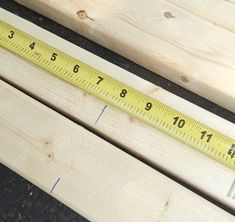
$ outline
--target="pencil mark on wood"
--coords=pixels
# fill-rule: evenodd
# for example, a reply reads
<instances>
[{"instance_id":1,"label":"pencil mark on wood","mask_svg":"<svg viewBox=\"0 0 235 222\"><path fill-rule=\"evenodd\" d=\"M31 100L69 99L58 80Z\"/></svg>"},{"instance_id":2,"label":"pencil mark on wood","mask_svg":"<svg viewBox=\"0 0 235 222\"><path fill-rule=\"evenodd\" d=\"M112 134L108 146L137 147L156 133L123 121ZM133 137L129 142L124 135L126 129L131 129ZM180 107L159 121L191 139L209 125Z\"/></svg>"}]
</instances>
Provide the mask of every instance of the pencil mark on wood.
<instances>
[{"instance_id":1,"label":"pencil mark on wood","mask_svg":"<svg viewBox=\"0 0 235 222\"><path fill-rule=\"evenodd\" d=\"M76 11L78 12L76 13L81 20L83 20L87 18L93 21L95 20L93 19L92 18L88 16L87 12L84 10L78 10L80 11Z\"/></svg>"},{"instance_id":2,"label":"pencil mark on wood","mask_svg":"<svg viewBox=\"0 0 235 222\"><path fill-rule=\"evenodd\" d=\"M170 199L171 196L170 196L165 203L161 208L161 212L166 210L169 205Z\"/></svg>"},{"instance_id":3,"label":"pencil mark on wood","mask_svg":"<svg viewBox=\"0 0 235 222\"><path fill-rule=\"evenodd\" d=\"M167 19L171 19L176 17L174 16L173 16L171 12L167 11L164 13L164 15Z\"/></svg>"},{"instance_id":4,"label":"pencil mark on wood","mask_svg":"<svg viewBox=\"0 0 235 222\"><path fill-rule=\"evenodd\" d=\"M105 110L107 107L107 105L105 105L97 119L96 119L95 123L96 125L103 114Z\"/></svg>"},{"instance_id":5,"label":"pencil mark on wood","mask_svg":"<svg viewBox=\"0 0 235 222\"><path fill-rule=\"evenodd\" d=\"M158 218L159 216L158 221L160 222L160 218L165 214L168 208L170 203L170 199L172 195L170 195L164 204L163 204L159 210L159 213Z\"/></svg>"},{"instance_id":6,"label":"pencil mark on wood","mask_svg":"<svg viewBox=\"0 0 235 222\"><path fill-rule=\"evenodd\" d=\"M182 82L187 83L189 82L188 78L185 76L181 76L180 78Z\"/></svg>"},{"instance_id":7,"label":"pencil mark on wood","mask_svg":"<svg viewBox=\"0 0 235 222\"><path fill-rule=\"evenodd\" d=\"M164 207L165 207L166 209L169 204L169 200L166 201L168 202L166 202Z\"/></svg>"},{"instance_id":8,"label":"pencil mark on wood","mask_svg":"<svg viewBox=\"0 0 235 222\"><path fill-rule=\"evenodd\" d=\"M58 178L51 189L50 193L52 193L59 182L60 180L60 178Z\"/></svg>"}]
</instances>

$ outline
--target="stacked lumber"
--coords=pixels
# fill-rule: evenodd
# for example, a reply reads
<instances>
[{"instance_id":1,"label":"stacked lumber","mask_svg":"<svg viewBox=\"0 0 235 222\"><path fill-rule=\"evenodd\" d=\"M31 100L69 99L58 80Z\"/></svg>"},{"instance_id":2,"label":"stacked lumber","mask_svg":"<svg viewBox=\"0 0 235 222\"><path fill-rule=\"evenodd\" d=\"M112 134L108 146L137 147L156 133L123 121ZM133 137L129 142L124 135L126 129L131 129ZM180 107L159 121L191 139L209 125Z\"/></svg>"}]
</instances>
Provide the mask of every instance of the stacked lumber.
<instances>
[{"instance_id":1,"label":"stacked lumber","mask_svg":"<svg viewBox=\"0 0 235 222\"><path fill-rule=\"evenodd\" d=\"M234 7L235 2L231 0L227 0L223 1L219 0L201 0L197 1L177 0L167 0L170 2L189 11L194 14L207 20L211 23L215 25L228 30L228 31L235 32L234 15L235 9L235 5Z\"/></svg>"},{"instance_id":2,"label":"stacked lumber","mask_svg":"<svg viewBox=\"0 0 235 222\"><path fill-rule=\"evenodd\" d=\"M231 215L154 170L95 135L61 115L66 116L94 130L108 140L113 141L133 153L157 166L233 209L235 209L234 196L234 175L233 171L193 150L162 133L146 125L113 107L55 77L43 70L0 47L0 78L4 81L0 81L0 161L47 192L63 202L92 221L235 221ZM18 17L0 9L0 18L12 25L55 47L76 58L145 93L231 137L235 137L235 128L233 124L206 111L112 64ZM61 113L56 112L30 97L36 98L45 104ZM15 88L19 88L31 96L27 96ZM4 82L10 83L13 87Z\"/></svg>"},{"instance_id":3,"label":"stacked lumber","mask_svg":"<svg viewBox=\"0 0 235 222\"><path fill-rule=\"evenodd\" d=\"M233 1L213 0L198 1L160 0L147 1L141 0L137 1L133 0L98 1L90 0L40 0L36 1L26 0L16 0L19 2L67 27L108 48L192 91L234 112L235 110L235 65L234 61L235 53L235 28L234 24L235 16L235 5Z\"/></svg>"},{"instance_id":4,"label":"stacked lumber","mask_svg":"<svg viewBox=\"0 0 235 222\"><path fill-rule=\"evenodd\" d=\"M179 221L222 221L227 222L235 221L235 218L197 195L179 185L137 160L81 127L3 82L0 80L0 144L1 150L0 161L24 177L63 202L90 220L95 221L126 221L130 222L145 221Z\"/></svg>"}]
</instances>

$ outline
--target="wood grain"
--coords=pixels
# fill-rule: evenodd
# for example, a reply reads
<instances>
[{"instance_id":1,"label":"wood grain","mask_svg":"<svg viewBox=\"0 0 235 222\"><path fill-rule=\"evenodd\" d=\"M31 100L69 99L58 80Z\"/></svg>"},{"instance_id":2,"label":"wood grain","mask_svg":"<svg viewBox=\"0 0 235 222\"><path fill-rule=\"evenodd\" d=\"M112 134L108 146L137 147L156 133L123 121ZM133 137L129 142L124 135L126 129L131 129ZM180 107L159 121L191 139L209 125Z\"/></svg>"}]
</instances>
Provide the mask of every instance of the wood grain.
<instances>
[{"instance_id":1,"label":"wood grain","mask_svg":"<svg viewBox=\"0 0 235 222\"><path fill-rule=\"evenodd\" d=\"M135 222L140 221L163 221L167 222L200 221L216 222L235 221L234 217L162 175L154 170L91 133L12 87L0 80L0 161L21 175L87 218L92 221L100 221L104 222L121 221Z\"/></svg>"},{"instance_id":2,"label":"wood grain","mask_svg":"<svg viewBox=\"0 0 235 222\"><path fill-rule=\"evenodd\" d=\"M208 0L201 5L199 3L203 1L186 1L168 0L158 0L148 1L148 5L145 0L120 0L110 1L104 0L100 1L90 0L41 0L37 1L23 0L16 0L19 2L56 21L98 43L159 74L196 93L234 112L235 110L235 65L234 61L235 53L235 34L233 31L233 25L235 17L233 1L224 1L224 5L218 0L213 2ZM192 10L195 5L198 6ZM206 13L211 15L205 16Z\"/></svg>"},{"instance_id":3,"label":"wood grain","mask_svg":"<svg viewBox=\"0 0 235 222\"><path fill-rule=\"evenodd\" d=\"M166 0L169 2L175 4L175 5L183 8L184 9L189 11L197 16L201 17L206 20L215 25L225 29L232 32L235 32L234 16L235 12L235 1L233 0L199 0L195 1L179 0Z\"/></svg>"},{"instance_id":4,"label":"wood grain","mask_svg":"<svg viewBox=\"0 0 235 222\"><path fill-rule=\"evenodd\" d=\"M92 128L114 142L119 144L131 152L136 154L155 165L170 173L212 197L234 209L235 209L235 201L228 193L234 181L234 171L231 170L191 149L185 145L148 126L120 111L110 106L106 107L103 113L101 112L107 104L59 79L16 56L0 47L0 77L9 81L68 116ZM4 10L0 10L0 18L61 50L114 77L182 112L232 137L235 137L235 125L200 108L140 78L74 45Z\"/></svg>"}]
</instances>

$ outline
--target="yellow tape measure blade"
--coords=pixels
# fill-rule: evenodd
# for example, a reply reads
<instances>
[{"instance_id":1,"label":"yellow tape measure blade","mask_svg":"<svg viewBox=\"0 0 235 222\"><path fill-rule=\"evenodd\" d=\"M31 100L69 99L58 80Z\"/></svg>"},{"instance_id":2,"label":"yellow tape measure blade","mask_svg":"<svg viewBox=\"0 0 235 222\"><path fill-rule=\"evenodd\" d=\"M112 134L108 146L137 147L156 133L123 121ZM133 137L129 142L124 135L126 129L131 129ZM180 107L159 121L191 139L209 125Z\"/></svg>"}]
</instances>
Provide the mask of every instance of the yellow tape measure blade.
<instances>
[{"instance_id":1,"label":"yellow tape measure blade","mask_svg":"<svg viewBox=\"0 0 235 222\"><path fill-rule=\"evenodd\" d=\"M134 117L148 124L157 129L197 150L219 162L235 170L235 140L187 116L152 98L138 91L124 83L117 80L74 58L51 46L24 32L0 20L0 45L5 48L53 74L60 78L101 99L107 103L120 109Z\"/></svg>"}]
</instances>

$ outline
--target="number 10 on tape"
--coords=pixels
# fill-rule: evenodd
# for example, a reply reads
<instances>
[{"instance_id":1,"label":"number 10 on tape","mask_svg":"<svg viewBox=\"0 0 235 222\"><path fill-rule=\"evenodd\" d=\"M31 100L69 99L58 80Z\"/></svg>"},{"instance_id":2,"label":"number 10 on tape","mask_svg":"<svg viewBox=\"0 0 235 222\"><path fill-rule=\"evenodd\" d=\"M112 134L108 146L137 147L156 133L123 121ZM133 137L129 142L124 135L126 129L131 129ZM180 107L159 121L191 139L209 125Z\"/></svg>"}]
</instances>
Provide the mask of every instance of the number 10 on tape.
<instances>
[{"instance_id":1,"label":"number 10 on tape","mask_svg":"<svg viewBox=\"0 0 235 222\"><path fill-rule=\"evenodd\" d=\"M117 80L104 73L103 73L79 60L76 59L49 45L26 33L0 20L0 46L1 46L18 55L30 62L48 71L52 74L85 91L95 96L109 104L118 108L138 119L144 122L189 146L223 164L235 170L235 140L195 120L184 114L179 112L160 102L138 91L124 83Z\"/></svg>"}]
</instances>

